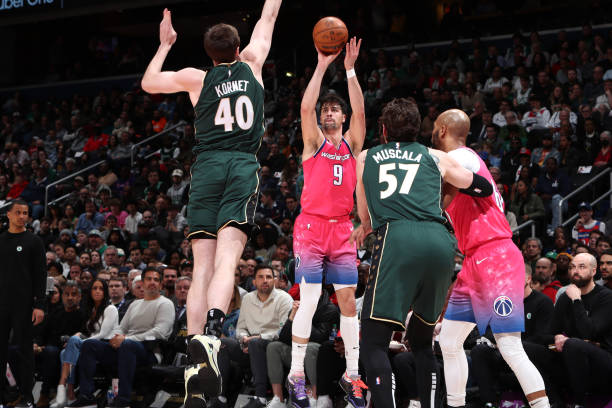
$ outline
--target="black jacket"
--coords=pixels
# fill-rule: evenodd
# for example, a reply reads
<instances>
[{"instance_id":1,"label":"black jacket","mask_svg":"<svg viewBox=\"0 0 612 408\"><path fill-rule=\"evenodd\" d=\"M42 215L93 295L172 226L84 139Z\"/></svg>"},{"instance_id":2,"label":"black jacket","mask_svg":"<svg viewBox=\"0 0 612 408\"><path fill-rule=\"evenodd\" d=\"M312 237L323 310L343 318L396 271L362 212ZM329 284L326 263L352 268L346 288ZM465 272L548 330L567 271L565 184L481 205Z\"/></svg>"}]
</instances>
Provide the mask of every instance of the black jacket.
<instances>
[{"instance_id":1,"label":"black jacket","mask_svg":"<svg viewBox=\"0 0 612 408\"><path fill-rule=\"evenodd\" d=\"M32 306L44 310L46 304L46 257L43 242L39 237L28 231L16 234L5 231L0 234L0 309L4 310L8 309L31 313Z\"/></svg>"},{"instance_id":2,"label":"black jacket","mask_svg":"<svg viewBox=\"0 0 612 408\"><path fill-rule=\"evenodd\" d=\"M583 295L579 301L572 301L564 292L559 298L555 306L551 330L552 335L547 338L549 344L554 343L554 335L563 334L568 337L572 337L599 343L603 349L612 352L612 290L595 284L594 290L585 295Z\"/></svg>"}]
</instances>

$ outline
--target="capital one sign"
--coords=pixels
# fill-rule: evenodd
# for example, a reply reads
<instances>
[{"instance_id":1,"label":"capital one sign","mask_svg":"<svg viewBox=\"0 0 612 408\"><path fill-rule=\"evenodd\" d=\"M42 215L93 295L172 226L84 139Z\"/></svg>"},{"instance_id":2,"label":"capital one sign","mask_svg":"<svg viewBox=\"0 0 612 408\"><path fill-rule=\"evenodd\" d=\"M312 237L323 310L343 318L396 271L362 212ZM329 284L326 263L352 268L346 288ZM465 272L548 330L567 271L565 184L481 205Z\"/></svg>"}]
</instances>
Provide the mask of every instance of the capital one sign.
<instances>
[{"instance_id":1,"label":"capital one sign","mask_svg":"<svg viewBox=\"0 0 612 408\"><path fill-rule=\"evenodd\" d=\"M61 1L59 0L0 0L0 11L15 10L33 7L37 7L52 4L56 1Z\"/></svg>"}]
</instances>

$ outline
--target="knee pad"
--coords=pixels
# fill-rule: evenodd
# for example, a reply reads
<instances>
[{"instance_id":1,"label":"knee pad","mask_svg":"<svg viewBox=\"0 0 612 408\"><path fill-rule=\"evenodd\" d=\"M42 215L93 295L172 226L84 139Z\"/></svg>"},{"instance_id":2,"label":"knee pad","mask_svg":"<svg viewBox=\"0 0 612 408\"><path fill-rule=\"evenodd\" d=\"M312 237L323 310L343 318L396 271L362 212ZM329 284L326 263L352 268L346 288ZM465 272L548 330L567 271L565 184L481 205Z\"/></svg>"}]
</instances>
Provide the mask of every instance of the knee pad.
<instances>
[{"instance_id":1,"label":"knee pad","mask_svg":"<svg viewBox=\"0 0 612 408\"><path fill-rule=\"evenodd\" d=\"M426 349L432 349L432 341L435 324L430 324L421 319L419 316L413 313L410 319L407 330L407 336L411 349L415 350Z\"/></svg>"},{"instance_id":2,"label":"knee pad","mask_svg":"<svg viewBox=\"0 0 612 408\"><path fill-rule=\"evenodd\" d=\"M457 353L463 351L463 343L475 325L474 323L450 320L444 319L442 322L442 326L439 338L439 343L443 353Z\"/></svg>"},{"instance_id":3,"label":"knee pad","mask_svg":"<svg viewBox=\"0 0 612 408\"><path fill-rule=\"evenodd\" d=\"M512 365L519 361L518 359L523 354L526 358L526 353L524 351L521 340L520 333L514 332L516 333L498 333L494 334L498 349L504 359L512 369Z\"/></svg>"},{"instance_id":4,"label":"knee pad","mask_svg":"<svg viewBox=\"0 0 612 408\"><path fill-rule=\"evenodd\" d=\"M318 283L319 284L306 283L302 277L302 281L300 284L300 305L293 320L292 333L295 336L306 339L310 337L312 321L320 296L321 296L322 284Z\"/></svg>"},{"instance_id":5,"label":"knee pad","mask_svg":"<svg viewBox=\"0 0 612 408\"><path fill-rule=\"evenodd\" d=\"M545 390L543 379L537 369L529 359L524 350L519 332L503 333L494 334L498 348L502 356L517 378L525 394L528 395L534 392Z\"/></svg>"}]
</instances>

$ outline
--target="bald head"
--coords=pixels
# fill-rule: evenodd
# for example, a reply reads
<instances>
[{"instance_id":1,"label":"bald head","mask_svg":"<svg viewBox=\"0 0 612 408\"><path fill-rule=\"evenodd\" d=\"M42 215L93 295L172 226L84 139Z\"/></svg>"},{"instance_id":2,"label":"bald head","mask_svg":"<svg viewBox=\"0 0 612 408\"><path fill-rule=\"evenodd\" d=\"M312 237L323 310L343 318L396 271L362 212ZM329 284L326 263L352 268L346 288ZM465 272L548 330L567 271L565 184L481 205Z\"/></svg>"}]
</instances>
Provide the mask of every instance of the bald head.
<instances>
[{"instance_id":1,"label":"bald head","mask_svg":"<svg viewBox=\"0 0 612 408\"><path fill-rule=\"evenodd\" d=\"M438 116L437 121L440 126L446 126L448 130L449 136L461 139L465 141L469 132L470 126L470 120L466 113L461 110L455 109L451 109L444 112Z\"/></svg>"},{"instance_id":2,"label":"bald head","mask_svg":"<svg viewBox=\"0 0 612 408\"><path fill-rule=\"evenodd\" d=\"M435 148L445 151L449 151L465 145L470 128L470 120L466 113L461 110L455 109L450 109L440 114L434 124L434 129L432 135L432 141Z\"/></svg>"},{"instance_id":3,"label":"bald head","mask_svg":"<svg viewBox=\"0 0 612 408\"><path fill-rule=\"evenodd\" d=\"M584 263L588 265L588 266L592 268L596 268L597 266L597 261L595 257L592 254L588 253L581 253L579 254L575 255L572 261L577 265L581 264L579 263Z\"/></svg>"}]
</instances>

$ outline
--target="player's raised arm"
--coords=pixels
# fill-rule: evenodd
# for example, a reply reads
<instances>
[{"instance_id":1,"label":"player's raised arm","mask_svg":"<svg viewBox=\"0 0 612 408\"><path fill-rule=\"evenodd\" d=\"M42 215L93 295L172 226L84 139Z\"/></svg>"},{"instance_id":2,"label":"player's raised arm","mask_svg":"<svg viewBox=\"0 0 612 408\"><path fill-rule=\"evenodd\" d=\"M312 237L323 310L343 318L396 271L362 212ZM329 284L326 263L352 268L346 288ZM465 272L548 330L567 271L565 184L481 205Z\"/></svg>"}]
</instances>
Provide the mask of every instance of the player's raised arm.
<instances>
[{"instance_id":1,"label":"player's raised arm","mask_svg":"<svg viewBox=\"0 0 612 408\"><path fill-rule=\"evenodd\" d=\"M186 68L177 72L169 71L161 71L164 62L172 46L177 39L177 35L172 26L171 17L171 13L168 9L164 9L162 22L160 24L160 45L157 52L149 64L142 79L141 84L143 90L151 94L162 93L173 93L185 91L189 92L191 101L195 105L202 87L202 82L205 76L205 72L194 68Z\"/></svg>"},{"instance_id":2,"label":"player's raised arm","mask_svg":"<svg viewBox=\"0 0 612 408\"><path fill-rule=\"evenodd\" d=\"M249 43L240 54L241 60L249 64L253 71L256 78L261 79L261 70L267 58L271 45L274 27L282 1L283 0L266 0L262 12L261 16L255 26Z\"/></svg>"},{"instance_id":3,"label":"player's raised arm","mask_svg":"<svg viewBox=\"0 0 612 408\"><path fill-rule=\"evenodd\" d=\"M367 150L360 153L357 159L356 168L357 177L356 190L357 209L361 224L351 235L350 242L356 242L358 249L362 246L366 237L372 230L371 221L369 213L363 180L363 174Z\"/></svg>"},{"instance_id":4,"label":"player's raised arm","mask_svg":"<svg viewBox=\"0 0 612 408\"><path fill-rule=\"evenodd\" d=\"M442 177L445 181L458 188L460 192L478 197L485 197L493 194L493 186L488 182L486 178L463 168L457 161L447 154L441 151L433 149L429 149L430 154L438 158L438 164Z\"/></svg>"},{"instance_id":5,"label":"player's raised arm","mask_svg":"<svg viewBox=\"0 0 612 408\"><path fill-rule=\"evenodd\" d=\"M354 70L355 61L357 60L362 40L354 37L346 44L346 51L344 63L347 75L349 97L352 113L349 129L345 136L350 145L354 155L358 155L361 151L365 139L366 127L364 99L362 90Z\"/></svg>"},{"instance_id":6,"label":"player's raised arm","mask_svg":"<svg viewBox=\"0 0 612 408\"><path fill-rule=\"evenodd\" d=\"M318 62L311 79L304 93L300 109L301 119L302 136L304 145L303 157L305 159L314 154L322 142L324 136L318 126L316 114L316 105L319 98L321 85L324 76L327 69L340 52L330 55L326 55L317 50L318 56Z\"/></svg>"}]
</instances>

